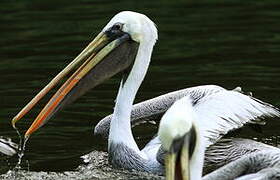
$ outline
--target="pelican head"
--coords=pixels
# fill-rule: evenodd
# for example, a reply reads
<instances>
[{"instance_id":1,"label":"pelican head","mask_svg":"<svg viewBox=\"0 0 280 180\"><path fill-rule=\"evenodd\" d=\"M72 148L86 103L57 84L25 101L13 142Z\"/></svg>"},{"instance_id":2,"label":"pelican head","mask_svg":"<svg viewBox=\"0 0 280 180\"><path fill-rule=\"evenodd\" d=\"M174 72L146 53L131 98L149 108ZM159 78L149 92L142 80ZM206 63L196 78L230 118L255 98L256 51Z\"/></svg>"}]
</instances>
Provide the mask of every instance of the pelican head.
<instances>
[{"instance_id":1,"label":"pelican head","mask_svg":"<svg viewBox=\"0 0 280 180\"><path fill-rule=\"evenodd\" d=\"M24 137L28 137L36 130L43 125L58 111L85 93L85 92L103 82L114 75L120 72L126 73L128 68L133 68L137 61L144 61L136 63L145 69L148 64L149 64L151 52L145 52L145 47L149 46L151 50L157 39L157 30L153 22L146 16L135 12L125 11L117 14L111 20L90 44L66 67L43 89L12 119L12 124L15 128L15 123L19 120L51 89L56 85L67 75L71 72L74 72L52 97L36 118L33 123L27 131ZM141 54L138 52L142 50L142 54L146 53L149 58L138 58Z\"/></svg>"},{"instance_id":2,"label":"pelican head","mask_svg":"<svg viewBox=\"0 0 280 180\"><path fill-rule=\"evenodd\" d=\"M105 32L109 30L110 28L114 27L130 35L131 39L135 41L135 42L142 43L146 41L151 41L154 45L158 38L157 29L154 24L146 15L135 12L129 11L123 11L114 16L104 28L102 31Z\"/></svg>"},{"instance_id":3,"label":"pelican head","mask_svg":"<svg viewBox=\"0 0 280 180\"><path fill-rule=\"evenodd\" d=\"M167 111L162 118L160 122L158 133L160 139L164 150L168 152L165 158L166 176L168 180L178 179L189 180L193 180L201 178L202 167L197 166L196 163L198 163L197 157L198 155L200 134L199 136L198 131L196 124L196 115L194 111L189 97L184 97L173 104Z\"/></svg>"}]
</instances>

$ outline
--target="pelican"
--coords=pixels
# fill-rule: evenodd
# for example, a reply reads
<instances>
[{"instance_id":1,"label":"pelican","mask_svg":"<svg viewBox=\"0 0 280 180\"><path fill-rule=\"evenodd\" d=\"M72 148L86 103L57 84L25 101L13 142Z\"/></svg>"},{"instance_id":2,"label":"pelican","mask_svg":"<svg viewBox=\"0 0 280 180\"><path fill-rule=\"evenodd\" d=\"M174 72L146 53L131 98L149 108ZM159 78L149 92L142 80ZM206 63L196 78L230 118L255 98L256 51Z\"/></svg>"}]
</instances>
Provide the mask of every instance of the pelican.
<instances>
[{"instance_id":1,"label":"pelican","mask_svg":"<svg viewBox=\"0 0 280 180\"><path fill-rule=\"evenodd\" d=\"M212 143L203 134L209 132L204 132L205 130L204 123L206 123L193 107L192 99L188 96L186 96L174 103L163 116L160 122L158 133L163 149L168 152L165 160L166 174L167 180L179 179L188 180L197 180L202 179L202 174L204 155L207 144ZM266 147L260 151L252 153L246 156L244 156L226 165L203 177L203 180L231 180L237 178L240 180L250 180L255 178L259 180L276 179L280 178L280 150L272 146L268 148L268 145L260 145ZM246 150L246 148L241 148L240 151ZM229 147L222 147L223 149L227 149ZM216 151L216 156L220 155Z\"/></svg>"},{"instance_id":2,"label":"pelican","mask_svg":"<svg viewBox=\"0 0 280 180\"><path fill-rule=\"evenodd\" d=\"M36 118L25 134L26 140L34 132L43 125L57 112L63 107L69 104L89 90L117 73L122 72L123 76L119 88L109 130L108 149L109 157L109 161L113 166L118 168L133 169L158 174L163 174L164 168L160 160L165 153L161 153L162 147L157 136L147 144L144 149L140 150L133 137L130 119L134 100L137 92L145 76L150 62L153 49L158 37L156 25L146 16L139 13L128 11L123 11L114 16L110 21L90 44L62 71L12 119L12 124L15 128L15 123L19 120L51 89L64 77L78 65L77 69L52 97ZM227 132L240 127L246 123L261 123L260 118L267 116L279 116L279 112L273 106L235 91L229 91L217 86L202 86L184 91L192 94L192 102L196 105L198 113L210 122L208 129L214 131L209 134L214 141ZM214 130L218 129L218 133Z\"/></svg>"}]
</instances>

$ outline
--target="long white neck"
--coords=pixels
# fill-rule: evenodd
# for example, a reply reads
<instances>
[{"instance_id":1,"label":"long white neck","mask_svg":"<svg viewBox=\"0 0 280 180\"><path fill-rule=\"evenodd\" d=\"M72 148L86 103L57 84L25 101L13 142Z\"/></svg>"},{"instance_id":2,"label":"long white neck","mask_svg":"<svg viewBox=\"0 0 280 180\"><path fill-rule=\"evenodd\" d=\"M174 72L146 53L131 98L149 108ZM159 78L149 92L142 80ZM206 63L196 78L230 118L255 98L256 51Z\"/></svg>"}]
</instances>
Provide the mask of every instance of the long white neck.
<instances>
[{"instance_id":1,"label":"long white neck","mask_svg":"<svg viewBox=\"0 0 280 180\"><path fill-rule=\"evenodd\" d=\"M144 78L148 68L151 57L152 52L154 43L147 41L140 43L134 64L130 73L125 83L121 82L118 93L112 119L110 126L109 141L108 145L110 146L111 143L121 143L138 152L140 151L133 137L130 120L133 102L135 98L137 92Z\"/></svg>"}]
</instances>

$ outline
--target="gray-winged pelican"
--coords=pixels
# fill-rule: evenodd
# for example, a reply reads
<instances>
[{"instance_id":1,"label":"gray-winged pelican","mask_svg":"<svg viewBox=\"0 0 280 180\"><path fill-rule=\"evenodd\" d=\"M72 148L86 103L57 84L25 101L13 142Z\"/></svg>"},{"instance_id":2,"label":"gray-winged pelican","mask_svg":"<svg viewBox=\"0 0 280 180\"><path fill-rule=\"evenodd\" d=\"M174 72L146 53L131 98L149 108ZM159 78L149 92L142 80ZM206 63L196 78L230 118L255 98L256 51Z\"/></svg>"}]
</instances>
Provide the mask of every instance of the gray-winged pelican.
<instances>
[{"instance_id":1,"label":"gray-winged pelican","mask_svg":"<svg viewBox=\"0 0 280 180\"><path fill-rule=\"evenodd\" d=\"M200 116L194 108L192 99L188 96L186 96L174 103L163 116L160 122L158 133L163 149L168 152L166 155L165 163L167 180L179 179L186 180L197 180L202 179L202 171L204 163L203 164L205 150L209 143L209 138L205 138L205 133L207 134L207 128L205 128L205 123L210 124L203 120L203 116ZM236 178L244 180L250 180L256 178L259 180L276 179L280 178L280 149L262 144L262 149L242 157L226 165L203 177L204 180L231 180ZM218 150L230 148L234 148L239 149L236 147L221 147ZM223 155L218 152L214 152L216 156ZM245 151L247 148L240 148L239 151ZM240 153L235 151L230 153ZM245 145L247 146L251 144L251 143Z\"/></svg>"},{"instance_id":2,"label":"gray-winged pelican","mask_svg":"<svg viewBox=\"0 0 280 180\"><path fill-rule=\"evenodd\" d=\"M87 91L119 72L123 72L124 75L121 81L112 118L110 125L108 147L110 163L115 167L123 168L162 174L164 170L163 166L159 159L161 159L164 153L160 153L160 144L157 137L147 144L145 148L140 151L134 139L131 128L130 118L134 100L139 87L143 80L148 68L151 59L152 51L158 37L156 28L153 22L145 15L134 12L124 11L115 15L98 36L83 50L81 54L62 71L35 97L28 104L12 121L13 126L20 119L55 85L67 74L80 64L78 68L53 96L34 121L25 134L26 139L35 131L44 124L57 112L66 105L72 102ZM213 141L216 141L221 135L246 123L258 123L260 117L279 115L277 110L271 105L234 91L229 91L217 86L202 86L187 90L192 96L192 102L196 105L198 113L206 120L210 122L207 127L213 131L208 134Z\"/></svg>"}]
</instances>

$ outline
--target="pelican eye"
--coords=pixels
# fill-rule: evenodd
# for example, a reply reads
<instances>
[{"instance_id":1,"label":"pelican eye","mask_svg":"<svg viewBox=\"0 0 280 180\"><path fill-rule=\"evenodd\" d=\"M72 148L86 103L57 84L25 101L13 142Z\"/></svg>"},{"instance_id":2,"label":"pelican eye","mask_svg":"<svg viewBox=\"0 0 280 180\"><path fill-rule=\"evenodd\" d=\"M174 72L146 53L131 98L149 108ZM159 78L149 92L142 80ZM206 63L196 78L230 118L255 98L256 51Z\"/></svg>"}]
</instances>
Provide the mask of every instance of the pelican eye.
<instances>
[{"instance_id":1,"label":"pelican eye","mask_svg":"<svg viewBox=\"0 0 280 180\"><path fill-rule=\"evenodd\" d=\"M126 34L122 31L123 25L122 23L116 23L107 30L105 32L110 38L114 39L119 37L123 35L124 34Z\"/></svg>"},{"instance_id":2,"label":"pelican eye","mask_svg":"<svg viewBox=\"0 0 280 180\"><path fill-rule=\"evenodd\" d=\"M122 30L123 26L123 24L121 23L117 23L113 25L111 29L114 30Z\"/></svg>"}]
</instances>

